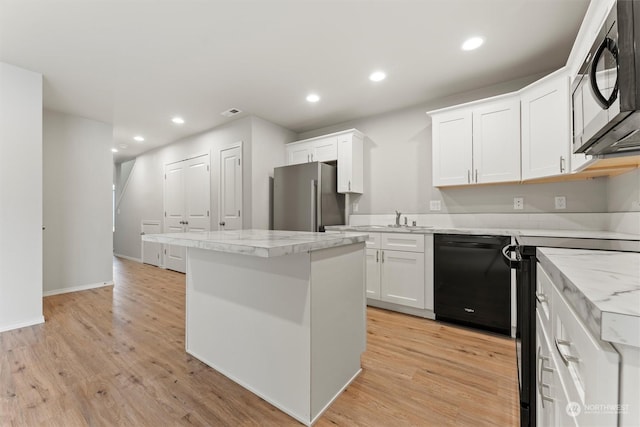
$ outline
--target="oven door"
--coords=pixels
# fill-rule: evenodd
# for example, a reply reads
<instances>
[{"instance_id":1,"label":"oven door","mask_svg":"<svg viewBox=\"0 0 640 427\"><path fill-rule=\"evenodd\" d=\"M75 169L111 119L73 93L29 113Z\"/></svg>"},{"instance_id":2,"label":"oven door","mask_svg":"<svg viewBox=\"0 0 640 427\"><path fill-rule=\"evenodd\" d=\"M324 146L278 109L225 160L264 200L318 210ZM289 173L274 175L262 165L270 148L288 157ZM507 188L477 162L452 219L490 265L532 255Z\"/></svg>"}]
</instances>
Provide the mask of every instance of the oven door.
<instances>
[{"instance_id":1,"label":"oven door","mask_svg":"<svg viewBox=\"0 0 640 427\"><path fill-rule=\"evenodd\" d=\"M533 340L535 336L535 306L534 293L536 280L535 275L535 248L529 247L521 247L517 245L510 245L503 248L503 259L511 268L516 270L516 316L517 320L516 331L516 347L519 389L521 427L535 427L535 407L536 403L535 390L535 357Z\"/></svg>"}]
</instances>

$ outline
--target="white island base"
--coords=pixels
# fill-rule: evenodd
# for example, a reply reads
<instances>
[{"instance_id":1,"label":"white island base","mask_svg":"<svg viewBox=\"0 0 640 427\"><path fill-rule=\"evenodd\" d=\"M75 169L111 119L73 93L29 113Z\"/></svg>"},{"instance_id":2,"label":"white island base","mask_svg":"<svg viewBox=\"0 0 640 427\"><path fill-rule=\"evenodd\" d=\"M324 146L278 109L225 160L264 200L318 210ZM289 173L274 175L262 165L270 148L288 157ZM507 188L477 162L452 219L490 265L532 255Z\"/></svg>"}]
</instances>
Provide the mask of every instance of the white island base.
<instances>
[{"instance_id":1,"label":"white island base","mask_svg":"<svg viewBox=\"0 0 640 427\"><path fill-rule=\"evenodd\" d=\"M366 346L366 322L364 280L364 242L273 257L261 257L189 247L187 256L186 351L307 426L313 424L337 397L361 371L360 357Z\"/></svg>"}]
</instances>

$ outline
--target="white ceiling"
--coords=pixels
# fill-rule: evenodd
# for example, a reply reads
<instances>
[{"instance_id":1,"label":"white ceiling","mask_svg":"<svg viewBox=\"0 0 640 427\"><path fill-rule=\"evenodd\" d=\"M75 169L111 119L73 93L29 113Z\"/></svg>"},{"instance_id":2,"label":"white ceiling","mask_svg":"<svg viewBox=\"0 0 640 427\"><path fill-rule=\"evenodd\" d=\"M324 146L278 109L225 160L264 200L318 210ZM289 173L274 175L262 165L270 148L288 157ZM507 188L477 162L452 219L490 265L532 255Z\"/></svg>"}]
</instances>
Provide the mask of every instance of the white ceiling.
<instances>
[{"instance_id":1,"label":"white ceiling","mask_svg":"<svg viewBox=\"0 0 640 427\"><path fill-rule=\"evenodd\" d=\"M0 0L0 60L44 74L44 107L114 124L114 145L127 144L114 158L119 161L231 120L219 114L233 106L298 132L422 103L430 100L550 70L564 66L589 0L290 0L236 1L154 0ZM477 51L463 52L459 47L467 37L480 34L487 42ZM386 70L388 78L380 83L369 82L368 75L376 69ZM313 90L323 98L316 104L308 104L304 97ZM187 123L180 127L169 122L173 115L182 115ZM147 141L138 144L131 138L140 133Z\"/></svg>"}]
</instances>

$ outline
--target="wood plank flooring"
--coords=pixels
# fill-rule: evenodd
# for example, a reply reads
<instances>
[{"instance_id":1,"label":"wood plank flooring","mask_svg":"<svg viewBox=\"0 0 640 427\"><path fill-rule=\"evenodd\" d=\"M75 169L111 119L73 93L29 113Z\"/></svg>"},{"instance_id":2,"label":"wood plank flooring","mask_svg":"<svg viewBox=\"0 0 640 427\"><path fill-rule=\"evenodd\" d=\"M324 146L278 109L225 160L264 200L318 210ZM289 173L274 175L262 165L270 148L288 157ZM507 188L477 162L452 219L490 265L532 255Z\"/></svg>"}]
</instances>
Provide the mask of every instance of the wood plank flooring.
<instances>
[{"instance_id":1,"label":"wood plank flooring","mask_svg":"<svg viewBox=\"0 0 640 427\"><path fill-rule=\"evenodd\" d=\"M212 426L295 426L301 424L184 352L184 275L117 258L114 262L114 286L44 298L46 324L0 333L0 426L162 426L185 425ZM515 426L519 422L515 346L513 340L369 307L367 352L362 357L363 372L318 421L317 426Z\"/></svg>"}]
</instances>

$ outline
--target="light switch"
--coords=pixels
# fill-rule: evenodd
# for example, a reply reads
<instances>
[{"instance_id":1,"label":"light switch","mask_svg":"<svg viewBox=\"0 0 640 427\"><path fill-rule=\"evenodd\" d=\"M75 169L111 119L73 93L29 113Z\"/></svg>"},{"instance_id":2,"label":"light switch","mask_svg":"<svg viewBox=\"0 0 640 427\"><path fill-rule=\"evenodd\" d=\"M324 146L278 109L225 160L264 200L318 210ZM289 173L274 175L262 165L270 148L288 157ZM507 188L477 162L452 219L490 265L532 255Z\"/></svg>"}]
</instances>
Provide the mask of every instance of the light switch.
<instances>
[{"instance_id":1,"label":"light switch","mask_svg":"<svg viewBox=\"0 0 640 427\"><path fill-rule=\"evenodd\" d=\"M556 196L555 199L555 209L566 209L566 197L564 196Z\"/></svg>"}]
</instances>

